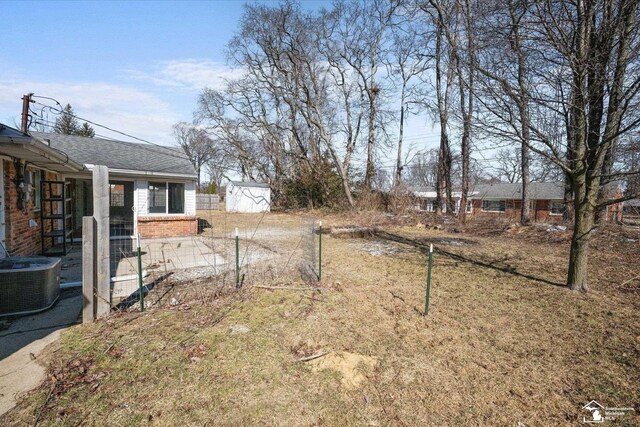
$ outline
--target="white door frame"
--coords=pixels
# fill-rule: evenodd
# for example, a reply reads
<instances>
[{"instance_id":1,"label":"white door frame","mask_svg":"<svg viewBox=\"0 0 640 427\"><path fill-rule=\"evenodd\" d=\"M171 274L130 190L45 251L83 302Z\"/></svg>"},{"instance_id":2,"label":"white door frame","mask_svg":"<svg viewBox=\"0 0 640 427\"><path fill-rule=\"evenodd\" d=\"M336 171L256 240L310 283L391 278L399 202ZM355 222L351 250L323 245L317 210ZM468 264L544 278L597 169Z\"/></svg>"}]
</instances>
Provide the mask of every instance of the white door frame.
<instances>
[{"instance_id":1,"label":"white door frame","mask_svg":"<svg viewBox=\"0 0 640 427\"><path fill-rule=\"evenodd\" d=\"M4 247L5 249L0 248L0 258L5 257L6 242L6 234L5 211L5 207L6 207L4 195L4 171L3 166L4 160L0 157L0 242Z\"/></svg>"}]
</instances>

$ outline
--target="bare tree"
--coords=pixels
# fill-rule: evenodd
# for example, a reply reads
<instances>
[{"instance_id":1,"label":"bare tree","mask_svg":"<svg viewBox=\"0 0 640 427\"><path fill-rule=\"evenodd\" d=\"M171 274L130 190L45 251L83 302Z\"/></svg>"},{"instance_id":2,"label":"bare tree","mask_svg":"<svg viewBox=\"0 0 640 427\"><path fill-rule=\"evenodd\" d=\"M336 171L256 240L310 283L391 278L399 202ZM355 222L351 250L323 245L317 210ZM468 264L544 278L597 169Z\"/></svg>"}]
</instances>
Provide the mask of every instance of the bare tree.
<instances>
[{"instance_id":1,"label":"bare tree","mask_svg":"<svg viewBox=\"0 0 640 427\"><path fill-rule=\"evenodd\" d=\"M401 184L402 172L404 167L403 156L403 144L404 128L407 115L418 113L422 104L421 99L422 94L418 85L410 84L423 74L428 68L433 57L428 51L430 41L428 33L424 27L422 20L414 19L407 15L414 15L416 11L412 7L404 10L402 21L392 27L393 42L389 50L388 66L390 70L390 75L398 77L400 89L399 105L398 141L394 182L396 188Z\"/></svg>"},{"instance_id":2,"label":"bare tree","mask_svg":"<svg viewBox=\"0 0 640 427\"><path fill-rule=\"evenodd\" d=\"M508 183L515 183L520 181L522 177L520 167L521 163L520 154L521 154L519 150L512 150L505 148L499 150L496 155L496 162L497 166L495 168L496 173L498 173L500 177L505 179Z\"/></svg>"},{"instance_id":3,"label":"bare tree","mask_svg":"<svg viewBox=\"0 0 640 427\"><path fill-rule=\"evenodd\" d=\"M178 122L173 127L173 136L184 151L196 170L197 176L197 185L200 189L201 179L201 172L202 168L211 158L213 152L212 147L213 143L205 131L187 123L183 122Z\"/></svg>"},{"instance_id":4,"label":"bare tree","mask_svg":"<svg viewBox=\"0 0 640 427\"><path fill-rule=\"evenodd\" d=\"M431 149L420 153L413 157L412 161L407 164L408 175L406 179L407 184L411 186L435 187L437 182L438 164L439 150L435 149Z\"/></svg>"},{"instance_id":5,"label":"bare tree","mask_svg":"<svg viewBox=\"0 0 640 427\"><path fill-rule=\"evenodd\" d=\"M451 107L451 97L453 89L453 82L455 75L455 61L451 39L447 37L450 32L457 34L457 19L453 19L450 14L452 3L446 0L430 0L430 5L421 5L422 10L431 18L434 27L435 39L434 53L435 61L436 116L440 127L440 144L438 158L436 181L436 204L435 208L436 214L441 215L446 204L447 212L451 213L455 210L452 196L452 183L451 179L452 169L452 157L449 134L449 123Z\"/></svg>"},{"instance_id":6,"label":"bare tree","mask_svg":"<svg viewBox=\"0 0 640 427\"><path fill-rule=\"evenodd\" d=\"M352 71L358 78L367 102L367 152L366 170L364 180L364 187L370 190L374 172L374 168L376 144L376 126L379 121L379 107L381 91L381 85L377 82L378 70L383 58L386 54L385 36L392 26L394 17L397 9L401 4L401 0L359 0L355 1L339 1L334 4L334 12L343 23L335 29L345 48L342 52L342 59L350 65Z\"/></svg>"},{"instance_id":7,"label":"bare tree","mask_svg":"<svg viewBox=\"0 0 640 427\"><path fill-rule=\"evenodd\" d=\"M336 93L343 93L345 108L351 108L351 92L346 83L341 88L334 85L341 80L341 66L323 54L328 50L318 40L326 30L323 19L304 13L294 3L284 3L274 7L259 5L246 6L240 32L230 43L231 62L247 71L243 78L229 83L224 91L205 90L200 98L199 117L208 123L212 131L229 140L233 146L243 171L255 169L265 176L277 191L295 177L303 177L313 185L319 185L328 193L331 180L326 176L325 158L329 158L340 180L347 203L352 206L354 202L348 175L350 160L359 131L352 128L347 139L345 158L337 145L344 129L342 112L333 101ZM349 118L347 128L354 122Z\"/></svg>"}]
</instances>

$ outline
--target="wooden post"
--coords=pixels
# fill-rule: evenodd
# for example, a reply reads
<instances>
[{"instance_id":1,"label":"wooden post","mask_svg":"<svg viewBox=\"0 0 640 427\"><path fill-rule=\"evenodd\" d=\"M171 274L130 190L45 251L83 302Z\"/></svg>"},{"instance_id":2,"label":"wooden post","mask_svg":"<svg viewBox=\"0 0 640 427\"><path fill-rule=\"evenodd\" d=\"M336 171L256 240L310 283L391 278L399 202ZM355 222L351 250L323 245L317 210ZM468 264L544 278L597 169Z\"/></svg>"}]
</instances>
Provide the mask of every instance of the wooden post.
<instances>
[{"instance_id":1,"label":"wooden post","mask_svg":"<svg viewBox=\"0 0 640 427\"><path fill-rule=\"evenodd\" d=\"M96 226L96 222L94 218L89 216L84 216L82 223L82 281L83 303L82 316L84 324L94 322L96 318Z\"/></svg>"},{"instance_id":2,"label":"wooden post","mask_svg":"<svg viewBox=\"0 0 640 427\"><path fill-rule=\"evenodd\" d=\"M93 193L94 217L96 221L97 261L97 279L96 283L97 291L97 307L96 314L98 318L108 315L111 309L110 270L109 209L110 204L109 197L109 174L107 166L94 166L93 173Z\"/></svg>"}]
</instances>

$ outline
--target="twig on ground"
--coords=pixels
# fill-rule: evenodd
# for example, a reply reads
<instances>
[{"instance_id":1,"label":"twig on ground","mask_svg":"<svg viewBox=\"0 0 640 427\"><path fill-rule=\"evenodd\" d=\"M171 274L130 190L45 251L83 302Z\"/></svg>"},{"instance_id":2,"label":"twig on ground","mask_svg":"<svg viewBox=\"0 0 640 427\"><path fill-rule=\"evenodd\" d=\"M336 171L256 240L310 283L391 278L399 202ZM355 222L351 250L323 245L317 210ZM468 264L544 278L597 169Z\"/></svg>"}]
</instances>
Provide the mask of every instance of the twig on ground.
<instances>
[{"instance_id":1,"label":"twig on ground","mask_svg":"<svg viewBox=\"0 0 640 427\"><path fill-rule=\"evenodd\" d=\"M297 362L305 362L313 360L324 356L330 353L330 351L325 351L327 352L322 352L309 356L298 359L297 358Z\"/></svg>"},{"instance_id":2,"label":"twig on ground","mask_svg":"<svg viewBox=\"0 0 640 427\"><path fill-rule=\"evenodd\" d=\"M312 291L317 290L317 288L309 287L298 287L278 286L254 285L256 286L253 287L262 289L279 290L283 290L302 291Z\"/></svg>"},{"instance_id":3,"label":"twig on ground","mask_svg":"<svg viewBox=\"0 0 640 427\"><path fill-rule=\"evenodd\" d=\"M104 354L108 353L110 349L114 346L117 341L117 338L115 341L111 343L103 353Z\"/></svg>"},{"instance_id":4,"label":"twig on ground","mask_svg":"<svg viewBox=\"0 0 640 427\"><path fill-rule=\"evenodd\" d=\"M622 287L632 282L637 279L640 279L640 275L639 275L620 283L622 284L617 285L618 288Z\"/></svg>"},{"instance_id":5,"label":"twig on ground","mask_svg":"<svg viewBox=\"0 0 640 427\"><path fill-rule=\"evenodd\" d=\"M52 396L53 392L55 388L55 383L50 389L49 393L45 401L39 410L36 418L34 423L34 427L36 427L38 424L42 415L44 409L50 400Z\"/></svg>"}]
</instances>

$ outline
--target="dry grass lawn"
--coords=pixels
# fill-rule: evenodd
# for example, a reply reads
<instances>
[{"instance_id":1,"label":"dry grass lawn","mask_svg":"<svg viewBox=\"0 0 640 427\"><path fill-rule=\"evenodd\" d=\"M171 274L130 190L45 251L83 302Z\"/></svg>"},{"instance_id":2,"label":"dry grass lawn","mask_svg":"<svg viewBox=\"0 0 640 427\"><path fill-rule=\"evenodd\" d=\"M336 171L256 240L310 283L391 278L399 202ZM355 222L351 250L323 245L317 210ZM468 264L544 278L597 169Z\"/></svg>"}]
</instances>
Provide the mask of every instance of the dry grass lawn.
<instances>
[{"instance_id":1,"label":"dry grass lawn","mask_svg":"<svg viewBox=\"0 0 640 427\"><path fill-rule=\"evenodd\" d=\"M49 349L50 379L0 420L0 425L162 425L238 426L242 425L503 426L577 426L586 414L580 408L592 399L611 407L635 407L635 412L609 425L640 426L640 294L638 281L623 282L640 274L640 232L617 228L599 232L592 253L592 292L577 294L552 283L562 283L568 250L566 234L529 230L510 232L481 231L456 234L383 219L381 227L386 232L372 239L324 239L323 280L318 291L260 289L248 285L239 293L214 281L194 286L157 287L152 293L180 293L179 305L170 305L167 298L144 313L123 313L93 325L70 328L56 347ZM260 244L283 255L270 263L282 262L300 239L277 231L305 223L305 214L213 215L214 234L223 222L251 229L261 220ZM430 312L426 320L423 316L426 269L425 247L432 241L436 245ZM374 217L324 217L325 227L349 223L376 223ZM292 275L268 283L296 287L307 286Z\"/></svg>"}]
</instances>

